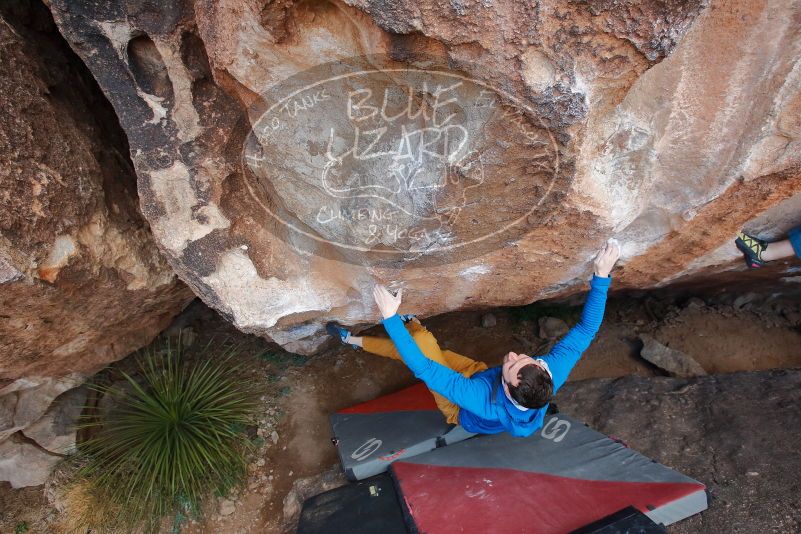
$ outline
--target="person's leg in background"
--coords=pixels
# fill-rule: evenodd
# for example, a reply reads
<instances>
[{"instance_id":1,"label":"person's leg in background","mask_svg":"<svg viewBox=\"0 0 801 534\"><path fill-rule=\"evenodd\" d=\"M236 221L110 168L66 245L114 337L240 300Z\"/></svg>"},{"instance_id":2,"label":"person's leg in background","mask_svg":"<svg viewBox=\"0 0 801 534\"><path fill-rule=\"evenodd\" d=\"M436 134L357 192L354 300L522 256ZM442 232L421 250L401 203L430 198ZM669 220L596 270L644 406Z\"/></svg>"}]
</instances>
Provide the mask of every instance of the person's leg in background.
<instances>
[{"instance_id":1,"label":"person's leg in background","mask_svg":"<svg viewBox=\"0 0 801 534\"><path fill-rule=\"evenodd\" d=\"M790 239L771 243L769 245L762 254L762 258L766 261L771 261L793 256L796 253Z\"/></svg>"},{"instance_id":2,"label":"person's leg in background","mask_svg":"<svg viewBox=\"0 0 801 534\"><path fill-rule=\"evenodd\" d=\"M788 239L783 241L771 243L767 247L762 256L766 261L770 261L783 258L790 257L794 255L801 259L801 226L789 230Z\"/></svg>"},{"instance_id":3,"label":"person's leg in background","mask_svg":"<svg viewBox=\"0 0 801 534\"><path fill-rule=\"evenodd\" d=\"M796 227L789 231L789 239L770 243L741 232L735 242L738 249L744 254L747 265L752 268L762 267L767 262L794 256L801 258L801 227Z\"/></svg>"},{"instance_id":4,"label":"person's leg in background","mask_svg":"<svg viewBox=\"0 0 801 534\"><path fill-rule=\"evenodd\" d=\"M797 257L801 260L801 225L790 230L788 234L789 236L789 240Z\"/></svg>"}]
</instances>

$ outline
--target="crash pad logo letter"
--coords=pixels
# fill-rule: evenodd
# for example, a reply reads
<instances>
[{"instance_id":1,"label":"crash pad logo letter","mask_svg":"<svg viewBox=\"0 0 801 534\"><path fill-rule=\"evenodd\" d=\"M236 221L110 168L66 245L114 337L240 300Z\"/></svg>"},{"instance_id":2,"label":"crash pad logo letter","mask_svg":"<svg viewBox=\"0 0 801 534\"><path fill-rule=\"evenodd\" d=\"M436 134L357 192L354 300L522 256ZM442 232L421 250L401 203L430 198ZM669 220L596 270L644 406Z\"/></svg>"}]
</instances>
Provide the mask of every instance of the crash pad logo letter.
<instances>
[{"instance_id":1,"label":"crash pad logo letter","mask_svg":"<svg viewBox=\"0 0 801 534\"><path fill-rule=\"evenodd\" d=\"M541 432L543 438L551 440L556 443L561 442L567 435L571 427L571 423L566 420L553 417L544 426Z\"/></svg>"},{"instance_id":2,"label":"crash pad logo letter","mask_svg":"<svg viewBox=\"0 0 801 534\"><path fill-rule=\"evenodd\" d=\"M361 461L367 458L382 446L382 440L375 438L370 438L363 444L354 451L351 456L354 460Z\"/></svg>"}]
</instances>

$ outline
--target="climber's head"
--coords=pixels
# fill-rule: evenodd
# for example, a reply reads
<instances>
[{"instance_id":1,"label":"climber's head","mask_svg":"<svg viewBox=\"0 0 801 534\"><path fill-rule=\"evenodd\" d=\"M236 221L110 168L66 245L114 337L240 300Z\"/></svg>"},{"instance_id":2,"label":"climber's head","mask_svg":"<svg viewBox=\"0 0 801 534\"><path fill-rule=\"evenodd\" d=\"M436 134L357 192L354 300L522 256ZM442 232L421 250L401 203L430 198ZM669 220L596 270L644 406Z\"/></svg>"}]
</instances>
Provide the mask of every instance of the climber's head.
<instances>
[{"instance_id":1,"label":"climber's head","mask_svg":"<svg viewBox=\"0 0 801 534\"><path fill-rule=\"evenodd\" d=\"M544 361L532 358L526 355L509 352L504 358L502 368L503 386L514 401L521 406L534 409L541 408L549 402L553 394L553 381L546 363Z\"/></svg>"}]
</instances>

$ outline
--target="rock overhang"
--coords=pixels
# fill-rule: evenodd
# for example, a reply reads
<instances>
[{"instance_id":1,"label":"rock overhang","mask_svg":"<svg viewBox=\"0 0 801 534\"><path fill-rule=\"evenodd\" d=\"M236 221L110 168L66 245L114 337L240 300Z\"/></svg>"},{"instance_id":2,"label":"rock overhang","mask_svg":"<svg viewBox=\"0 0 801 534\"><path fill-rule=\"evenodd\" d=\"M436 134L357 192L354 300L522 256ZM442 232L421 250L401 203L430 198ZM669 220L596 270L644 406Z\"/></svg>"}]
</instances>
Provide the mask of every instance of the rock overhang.
<instances>
[{"instance_id":1,"label":"rock overhang","mask_svg":"<svg viewBox=\"0 0 801 534\"><path fill-rule=\"evenodd\" d=\"M377 280L407 287L408 309L427 315L468 307L521 303L581 289L595 249L612 233L628 241L621 282L643 288L694 271L706 255L719 265L737 257L716 252L742 222L801 190L790 135L781 151L761 140L800 89L791 75L798 58L778 45L798 43L798 31L781 31L764 16L793 13L794 6L732 4L742 21L708 7L705 2L600 4L541 2L529 6L511 2L458 8L432 1L416 5L363 2L283 3L266 7L250 2L175 7L159 18L116 5L78 7L53 1L57 22L108 93L128 134L137 171L142 209L166 258L198 295L244 330L267 336L299 352L311 352L325 339L321 327L329 318L360 325L378 318L366 295ZM687 258L668 265L648 265L645 257L653 247L674 250L682 245L672 237L692 229L727 191L751 187L759 198L756 211L734 207L732 220L715 223L709 245L698 240ZM722 38L753 43L769 38L759 56L772 70L731 50L703 51ZM753 106L747 121L736 117L748 110L730 99L759 96L767 77L784 84L770 101ZM755 176L782 169L778 194L737 180L743 169ZM728 87L717 80L728 71L741 73ZM714 133L714 152L698 145ZM749 147L724 137L741 136Z\"/></svg>"}]
</instances>

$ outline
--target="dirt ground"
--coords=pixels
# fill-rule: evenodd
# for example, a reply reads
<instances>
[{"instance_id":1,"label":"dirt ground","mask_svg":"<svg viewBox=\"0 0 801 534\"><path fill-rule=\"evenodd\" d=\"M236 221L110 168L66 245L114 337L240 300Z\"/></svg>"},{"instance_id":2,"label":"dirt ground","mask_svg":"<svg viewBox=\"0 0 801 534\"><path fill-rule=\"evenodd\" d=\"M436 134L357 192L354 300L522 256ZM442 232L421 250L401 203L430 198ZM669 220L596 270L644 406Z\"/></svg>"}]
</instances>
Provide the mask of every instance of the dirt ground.
<instances>
[{"instance_id":1,"label":"dirt ground","mask_svg":"<svg viewBox=\"0 0 801 534\"><path fill-rule=\"evenodd\" d=\"M176 321L167 334L182 330L195 336L195 345L225 338L241 345L242 355L253 364L254 379L264 382L263 413L257 429L263 444L253 462L247 484L230 495L211 503L201 521L183 524L183 533L252 533L293 531L301 500L310 493L341 483L336 452L332 444L328 416L338 409L400 389L414 382L411 373L400 363L337 344L311 358L293 356L258 338L241 334L213 312L198 302ZM721 294L701 300L697 297L686 301L652 295L646 298L618 297L610 300L600 332L571 375L570 381L636 375L647 377L666 374L639 357L639 333L649 333L658 340L693 357L709 373L801 367L801 309L797 299L777 299L769 296ZM532 353L537 346L544 350L545 341L538 337L538 318L545 316L563 317L570 326L578 320L581 307L546 303L520 308L502 308L489 311L453 313L422 320L444 347L495 366L508 350ZM12 532L24 523L30 532L57 532L59 513L48 502L41 487L12 490L6 485L0 487L0 532ZM488 312L495 316L495 326L482 327L482 317Z\"/></svg>"}]
</instances>

